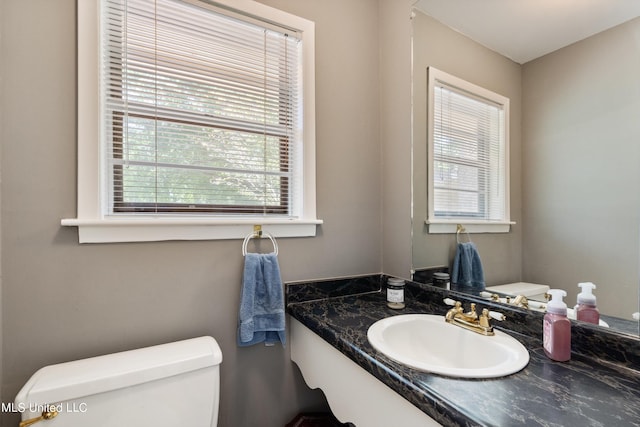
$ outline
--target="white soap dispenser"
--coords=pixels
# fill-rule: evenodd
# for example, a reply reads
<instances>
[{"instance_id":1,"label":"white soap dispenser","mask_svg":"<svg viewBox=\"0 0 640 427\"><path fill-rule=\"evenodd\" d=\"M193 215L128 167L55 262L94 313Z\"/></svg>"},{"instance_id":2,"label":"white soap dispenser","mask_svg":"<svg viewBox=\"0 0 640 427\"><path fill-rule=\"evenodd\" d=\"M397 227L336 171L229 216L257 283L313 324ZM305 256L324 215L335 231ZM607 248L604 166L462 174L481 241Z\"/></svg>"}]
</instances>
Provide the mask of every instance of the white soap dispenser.
<instances>
[{"instance_id":1,"label":"white soap dispenser","mask_svg":"<svg viewBox=\"0 0 640 427\"><path fill-rule=\"evenodd\" d=\"M567 307L562 299L566 294L565 290L557 289L552 289L547 292L553 297L547 304L547 312L544 317L543 322L543 345L545 354L552 360L564 362L570 360L571 352L571 323L567 316Z\"/></svg>"},{"instance_id":2,"label":"white soap dispenser","mask_svg":"<svg viewBox=\"0 0 640 427\"><path fill-rule=\"evenodd\" d=\"M578 294L577 299L578 305L575 307L577 320L583 321L595 324L599 324L599 311L596 306L596 298L593 294L592 290L596 288L596 285L590 282L578 283L578 287L582 288L582 292Z\"/></svg>"}]
</instances>

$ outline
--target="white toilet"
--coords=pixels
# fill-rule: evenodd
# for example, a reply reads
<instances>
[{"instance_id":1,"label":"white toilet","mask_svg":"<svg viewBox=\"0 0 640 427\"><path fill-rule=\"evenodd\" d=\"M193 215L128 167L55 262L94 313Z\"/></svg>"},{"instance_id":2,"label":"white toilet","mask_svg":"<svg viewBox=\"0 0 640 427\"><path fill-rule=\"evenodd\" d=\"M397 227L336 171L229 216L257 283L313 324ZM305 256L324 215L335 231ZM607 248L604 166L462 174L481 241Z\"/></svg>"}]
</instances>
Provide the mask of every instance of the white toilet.
<instances>
[{"instance_id":1,"label":"white toilet","mask_svg":"<svg viewBox=\"0 0 640 427\"><path fill-rule=\"evenodd\" d=\"M208 427L217 425L220 386L219 367L222 361L222 354L219 346L214 338L207 336L44 367L36 372L23 387L15 398L15 409L22 413L23 426L25 420L42 417L37 423L37 427L84 427L88 426L101 427L145 426L162 427L188 426Z\"/></svg>"}]
</instances>

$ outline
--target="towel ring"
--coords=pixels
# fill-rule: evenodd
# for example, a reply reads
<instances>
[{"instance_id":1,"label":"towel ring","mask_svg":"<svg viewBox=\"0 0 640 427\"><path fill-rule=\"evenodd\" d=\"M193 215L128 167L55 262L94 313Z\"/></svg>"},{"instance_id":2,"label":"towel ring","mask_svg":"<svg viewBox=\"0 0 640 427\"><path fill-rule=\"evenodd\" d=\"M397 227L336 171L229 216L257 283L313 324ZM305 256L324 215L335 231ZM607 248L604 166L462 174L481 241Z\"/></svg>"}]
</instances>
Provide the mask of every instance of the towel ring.
<instances>
[{"instance_id":1,"label":"towel ring","mask_svg":"<svg viewBox=\"0 0 640 427\"><path fill-rule=\"evenodd\" d=\"M244 238L242 249L242 255L246 257L247 251L247 247L249 240L255 237L261 238L261 235L255 232L253 232L249 234ZM274 250L275 255L278 255L278 246L273 235L268 232L262 230L261 234L269 238L273 244Z\"/></svg>"},{"instance_id":2,"label":"towel ring","mask_svg":"<svg viewBox=\"0 0 640 427\"><path fill-rule=\"evenodd\" d=\"M466 233L469 242L471 242L472 241L469 233L466 229L465 227L460 224L457 224L456 239L458 244L461 243L460 240L460 233Z\"/></svg>"}]
</instances>

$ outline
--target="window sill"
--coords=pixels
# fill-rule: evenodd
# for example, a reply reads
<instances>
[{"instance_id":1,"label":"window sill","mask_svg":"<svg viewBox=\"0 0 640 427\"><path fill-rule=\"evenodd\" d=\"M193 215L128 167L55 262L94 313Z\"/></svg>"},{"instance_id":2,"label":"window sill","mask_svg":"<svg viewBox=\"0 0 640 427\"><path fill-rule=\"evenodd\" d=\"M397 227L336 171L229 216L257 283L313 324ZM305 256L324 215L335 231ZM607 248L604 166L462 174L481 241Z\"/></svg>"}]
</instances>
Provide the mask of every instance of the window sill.
<instances>
[{"instance_id":1,"label":"window sill","mask_svg":"<svg viewBox=\"0 0 640 427\"><path fill-rule=\"evenodd\" d=\"M462 220L458 221L435 221L425 220L425 223L428 227L429 234L455 234L457 231L457 225L460 224L464 226L465 230L469 233L506 233L510 232L511 225L517 224L513 221L497 222L466 221Z\"/></svg>"},{"instance_id":2,"label":"window sill","mask_svg":"<svg viewBox=\"0 0 640 427\"><path fill-rule=\"evenodd\" d=\"M312 237L316 235L316 227L324 222L320 220L298 220L284 219L280 220L257 218L238 219L184 218L162 218L158 217L136 218L123 218L87 219L74 218L61 220L61 226L78 227L79 243L147 242L177 240L209 240L242 239L252 232L254 225L261 225L263 229L276 237Z\"/></svg>"}]
</instances>

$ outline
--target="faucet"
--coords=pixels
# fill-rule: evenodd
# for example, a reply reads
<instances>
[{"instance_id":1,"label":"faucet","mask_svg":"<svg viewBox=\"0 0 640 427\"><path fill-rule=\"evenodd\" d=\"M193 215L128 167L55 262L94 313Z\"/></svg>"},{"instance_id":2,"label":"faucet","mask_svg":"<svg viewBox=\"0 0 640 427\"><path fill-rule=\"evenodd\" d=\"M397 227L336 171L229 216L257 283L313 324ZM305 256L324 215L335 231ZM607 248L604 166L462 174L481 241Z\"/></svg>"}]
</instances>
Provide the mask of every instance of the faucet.
<instances>
[{"instance_id":1,"label":"faucet","mask_svg":"<svg viewBox=\"0 0 640 427\"><path fill-rule=\"evenodd\" d=\"M497 320L504 320L505 316L503 314L495 312L490 312L487 308L483 309L480 316L477 315L475 302L470 304L470 310L465 313L461 302L451 300L447 298L445 301L448 305L455 305L445 314L445 321L447 322L486 336L490 336L494 335L493 327L490 324L490 318L493 318Z\"/></svg>"},{"instance_id":2,"label":"faucet","mask_svg":"<svg viewBox=\"0 0 640 427\"><path fill-rule=\"evenodd\" d=\"M484 292L486 293L481 293L481 296L495 302L509 304L526 309L539 310L546 311L546 303L527 299L524 295L511 296L507 296L501 297L496 293L491 294ZM549 299L547 294L544 295L547 300Z\"/></svg>"},{"instance_id":3,"label":"faucet","mask_svg":"<svg viewBox=\"0 0 640 427\"><path fill-rule=\"evenodd\" d=\"M524 295L517 295L514 299L510 301L508 300L511 304L527 309L529 308L529 303L527 299Z\"/></svg>"}]
</instances>

